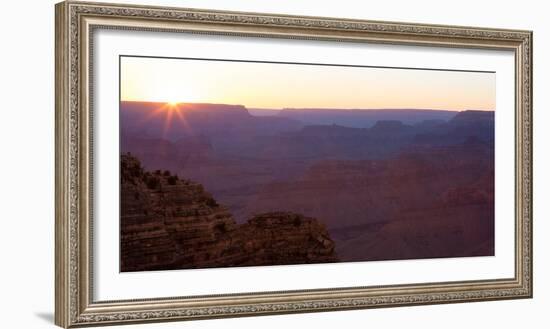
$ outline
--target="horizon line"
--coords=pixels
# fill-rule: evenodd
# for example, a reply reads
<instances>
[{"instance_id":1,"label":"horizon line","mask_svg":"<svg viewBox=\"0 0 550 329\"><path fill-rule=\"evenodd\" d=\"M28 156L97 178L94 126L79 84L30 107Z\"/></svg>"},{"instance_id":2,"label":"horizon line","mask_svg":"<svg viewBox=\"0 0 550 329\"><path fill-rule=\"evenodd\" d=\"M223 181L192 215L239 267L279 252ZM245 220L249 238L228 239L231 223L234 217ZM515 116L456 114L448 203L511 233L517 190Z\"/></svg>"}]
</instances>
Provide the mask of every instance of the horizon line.
<instances>
[{"instance_id":1,"label":"horizon line","mask_svg":"<svg viewBox=\"0 0 550 329\"><path fill-rule=\"evenodd\" d=\"M242 104L216 103L206 102L190 102L180 101L174 102L170 101L150 100L121 100L118 102L153 103L171 104L174 106L187 104L198 105L214 105L237 106L241 106L248 110L267 111L299 110L330 110L353 111L367 111L400 110L410 110L433 111L458 112L467 111L474 111L495 112L495 109L480 109L476 108L466 109L441 109L433 108L411 107L389 107L385 108L375 107L371 108L367 107L345 107L341 108L335 107L283 107L253 107Z\"/></svg>"}]
</instances>

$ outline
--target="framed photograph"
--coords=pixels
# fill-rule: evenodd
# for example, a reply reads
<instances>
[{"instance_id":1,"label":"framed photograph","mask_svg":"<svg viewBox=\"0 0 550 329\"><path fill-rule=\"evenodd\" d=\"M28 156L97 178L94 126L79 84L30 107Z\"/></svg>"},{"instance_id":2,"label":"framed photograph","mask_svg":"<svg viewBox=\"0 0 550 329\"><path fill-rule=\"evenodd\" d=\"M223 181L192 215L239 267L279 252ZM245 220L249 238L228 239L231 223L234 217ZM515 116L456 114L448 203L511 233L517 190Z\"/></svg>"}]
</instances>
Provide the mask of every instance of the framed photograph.
<instances>
[{"instance_id":1,"label":"framed photograph","mask_svg":"<svg viewBox=\"0 0 550 329\"><path fill-rule=\"evenodd\" d=\"M67 327L196 319L526 298L532 297L532 33L527 31L200 10L66 1L56 7L56 325Z\"/></svg>"}]
</instances>

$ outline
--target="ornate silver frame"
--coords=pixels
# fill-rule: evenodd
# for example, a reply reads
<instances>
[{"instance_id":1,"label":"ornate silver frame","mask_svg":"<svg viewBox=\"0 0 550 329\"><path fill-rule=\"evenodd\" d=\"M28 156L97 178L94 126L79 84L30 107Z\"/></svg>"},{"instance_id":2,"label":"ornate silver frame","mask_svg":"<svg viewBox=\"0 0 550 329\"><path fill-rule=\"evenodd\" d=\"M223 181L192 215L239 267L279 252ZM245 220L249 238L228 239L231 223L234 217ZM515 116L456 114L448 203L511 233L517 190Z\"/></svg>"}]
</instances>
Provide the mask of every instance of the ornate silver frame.
<instances>
[{"instance_id":1,"label":"ornate silver frame","mask_svg":"<svg viewBox=\"0 0 550 329\"><path fill-rule=\"evenodd\" d=\"M55 324L64 327L149 322L322 311L522 298L531 298L533 289L532 278L532 31L526 31L355 20L230 12L65 1L56 5L56 215L55 239L56 271ZM208 33L242 36L363 42L467 48L506 49L515 52L516 88L515 92L516 124L515 138L516 158L516 253L514 278L473 281L310 290L195 297L177 297L168 299L130 300L107 302L93 302L91 292L91 167L91 108L90 59L91 35L96 28L112 28L157 31Z\"/></svg>"}]
</instances>

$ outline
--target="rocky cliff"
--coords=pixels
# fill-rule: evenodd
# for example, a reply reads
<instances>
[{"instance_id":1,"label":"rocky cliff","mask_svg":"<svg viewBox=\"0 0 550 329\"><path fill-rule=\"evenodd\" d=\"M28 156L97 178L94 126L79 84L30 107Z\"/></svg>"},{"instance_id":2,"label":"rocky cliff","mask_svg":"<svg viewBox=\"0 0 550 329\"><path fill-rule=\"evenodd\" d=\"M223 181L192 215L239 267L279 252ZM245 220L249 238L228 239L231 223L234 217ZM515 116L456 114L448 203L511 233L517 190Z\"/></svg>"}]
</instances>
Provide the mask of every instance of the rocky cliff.
<instances>
[{"instance_id":1,"label":"rocky cliff","mask_svg":"<svg viewBox=\"0 0 550 329\"><path fill-rule=\"evenodd\" d=\"M226 208L218 204L201 185L178 177L167 171L148 172L143 169L138 159L128 154L121 157L121 271L134 271L237 266L276 265L332 262L337 261L334 244L324 226L315 219L289 212L272 212L254 216L245 223L238 226Z\"/></svg>"}]
</instances>

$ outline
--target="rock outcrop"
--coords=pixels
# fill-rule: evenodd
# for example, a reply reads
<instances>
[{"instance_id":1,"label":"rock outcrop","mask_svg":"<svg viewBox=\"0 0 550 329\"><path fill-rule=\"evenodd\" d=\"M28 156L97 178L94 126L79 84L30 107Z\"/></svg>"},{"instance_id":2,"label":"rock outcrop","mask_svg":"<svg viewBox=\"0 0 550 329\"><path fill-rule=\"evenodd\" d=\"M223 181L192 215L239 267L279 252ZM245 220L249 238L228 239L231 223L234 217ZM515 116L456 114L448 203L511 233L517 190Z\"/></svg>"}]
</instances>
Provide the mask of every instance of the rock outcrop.
<instances>
[{"instance_id":1,"label":"rock outcrop","mask_svg":"<svg viewBox=\"0 0 550 329\"><path fill-rule=\"evenodd\" d=\"M316 219L289 212L272 212L255 216L246 223L241 225L235 232L236 239L243 245L244 250L248 256L243 264L252 266L280 264L296 264L328 262L333 262L337 260L334 253L335 246L324 226Z\"/></svg>"},{"instance_id":2,"label":"rock outcrop","mask_svg":"<svg viewBox=\"0 0 550 329\"><path fill-rule=\"evenodd\" d=\"M128 154L121 157L121 271L163 270L172 269L296 264L332 262L337 261L334 244L324 226L315 219L288 212L274 212L257 215L238 226L229 211L218 203L200 184L187 180L181 179L167 171L145 172L138 159Z\"/></svg>"}]
</instances>

